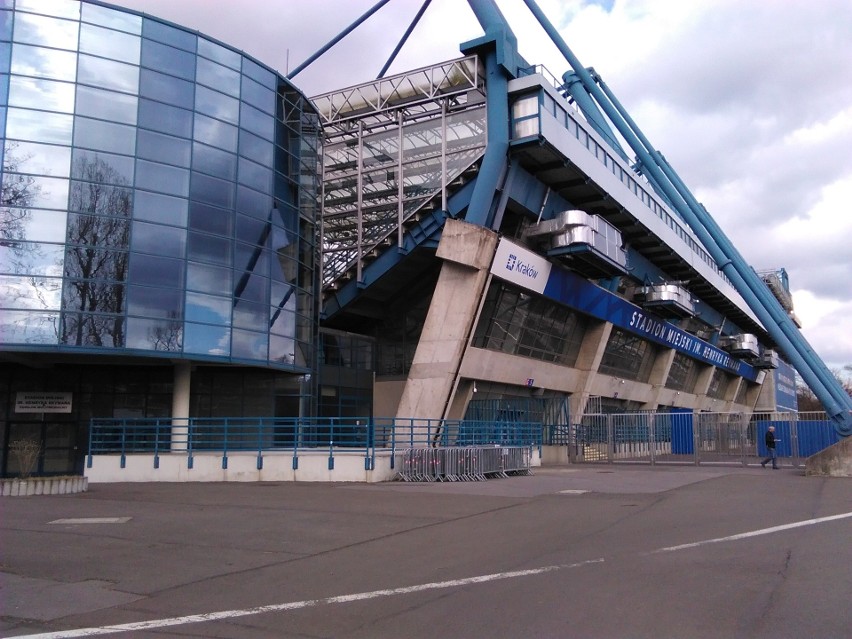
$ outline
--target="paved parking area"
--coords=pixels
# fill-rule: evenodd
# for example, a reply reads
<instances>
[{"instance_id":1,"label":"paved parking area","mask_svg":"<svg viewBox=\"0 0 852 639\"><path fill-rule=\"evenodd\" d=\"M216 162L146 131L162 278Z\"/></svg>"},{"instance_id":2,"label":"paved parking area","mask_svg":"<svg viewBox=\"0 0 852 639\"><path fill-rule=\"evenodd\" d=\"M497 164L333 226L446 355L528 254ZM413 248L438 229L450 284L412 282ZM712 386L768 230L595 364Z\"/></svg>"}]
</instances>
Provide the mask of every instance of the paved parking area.
<instances>
[{"instance_id":1,"label":"paved parking area","mask_svg":"<svg viewBox=\"0 0 852 639\"><path fill-rule=\"evenodd\" d=\"M79 495L3 498L0 502L0 637L230 637L234 638L533 637L659 638L664 637L847 637L852 626L852 479L807 477L793 469L587 465L538 468L533 476L464 483L307 484L303 483L199 484L100 484Z\"/></svg>"}]
</instances>

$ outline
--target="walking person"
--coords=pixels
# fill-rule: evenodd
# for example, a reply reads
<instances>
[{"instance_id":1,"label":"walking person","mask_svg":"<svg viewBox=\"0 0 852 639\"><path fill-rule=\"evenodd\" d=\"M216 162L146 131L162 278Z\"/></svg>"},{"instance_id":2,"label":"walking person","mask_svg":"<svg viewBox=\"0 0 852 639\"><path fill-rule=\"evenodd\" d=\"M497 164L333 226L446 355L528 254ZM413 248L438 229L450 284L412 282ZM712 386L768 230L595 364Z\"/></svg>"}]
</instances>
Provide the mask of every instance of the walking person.
<instances>
[{"instance_id":1,"label":"walking person","mask_svg":"<svg viewBox=\"0 0 852 639\"><path fill-rule=\"evenodd\" d=\"M778 469L777 460L775 428L774 426L769 426L765 436L765 443L769 456L761 462L761 466L765 468L767 463L771 461L773 469Z\"/></svg>"}]
</instances>

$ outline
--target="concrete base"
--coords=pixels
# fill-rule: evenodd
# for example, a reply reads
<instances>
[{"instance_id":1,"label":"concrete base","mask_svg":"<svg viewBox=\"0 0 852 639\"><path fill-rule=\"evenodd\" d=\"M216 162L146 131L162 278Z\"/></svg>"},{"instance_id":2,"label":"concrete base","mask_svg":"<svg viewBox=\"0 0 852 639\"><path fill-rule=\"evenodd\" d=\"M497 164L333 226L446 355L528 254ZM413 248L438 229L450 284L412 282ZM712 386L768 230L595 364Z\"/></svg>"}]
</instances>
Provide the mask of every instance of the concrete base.
<instances>
[{"instance_id":1,"label":"concrete base","mask_svg":"<svg viewBox=\"0 0 852 639\"><path fill-rule=\"evenodd\" d=\"M29 477L25 479L0 479L0 496L13 496L56 495L77 493L86 491L88 487L88 478L81 476L65 476L61 477Z\"/></svg>"},{"instance_id":2,"label":"concrete base","mask_svg":"<svg viewBox=\"0 0 852 639\"><path fill-rule=\"evenodd\" d=\"M806 460L805 471L807 476L852 477L852 437L847 437L837 443L813 455Z\"/></svg>"}]
</instances>

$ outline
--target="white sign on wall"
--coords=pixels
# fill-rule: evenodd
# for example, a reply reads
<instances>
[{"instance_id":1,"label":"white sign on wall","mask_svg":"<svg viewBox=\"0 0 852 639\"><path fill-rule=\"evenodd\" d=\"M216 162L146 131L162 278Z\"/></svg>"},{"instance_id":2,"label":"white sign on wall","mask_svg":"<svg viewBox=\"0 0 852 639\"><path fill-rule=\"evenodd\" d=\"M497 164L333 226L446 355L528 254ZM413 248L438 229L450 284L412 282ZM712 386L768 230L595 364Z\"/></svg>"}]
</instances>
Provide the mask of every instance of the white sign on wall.
<instances>
[{"instance_id":1,"label":"white sign on wall","mask_svg":"<svg viewBox=\"0 0 852 639\"><path fill-rule=\"evenodd\" d=\"M72 392L16 392L15 412L20 413L72 413Z\"/></svg>"},{"instance_id":2,"label":"white sign on wall","mask_svg":"<svg viewBox=\"0 0 852 639\"><path fill-rule=\"evenodd\" d=\"M547 259L527 249L512 243L502 238L497 247L495 255L490 272L500 278L538 293L543 293L550 274L551 264Z\"/></svg>"}]
</instances>

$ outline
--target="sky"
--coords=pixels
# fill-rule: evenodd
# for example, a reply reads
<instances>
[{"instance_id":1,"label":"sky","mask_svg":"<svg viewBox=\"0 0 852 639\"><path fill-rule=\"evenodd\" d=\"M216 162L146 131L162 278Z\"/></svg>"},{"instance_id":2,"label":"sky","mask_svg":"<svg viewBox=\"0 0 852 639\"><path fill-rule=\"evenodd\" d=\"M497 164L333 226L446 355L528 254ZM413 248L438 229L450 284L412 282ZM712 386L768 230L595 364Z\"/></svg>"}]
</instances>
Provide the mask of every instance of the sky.
<instances>
[{"instance_id":1,"label":"sky","mask_svg":"<svg viewBox=\"0 0 852 639\"><path fill-rule=\"evenodd\" d=\"M594 67L655 148L660 150L743 256L758 271L785 267L804 335L816 353L834 370L852 365L852 23L852 2L839 0L537 0L538 4L584 67ZM286 75L370 9L375 0L112 0L116 4L172 21L228 43ZM375 79L422 4L421 0L393 0L294 78L294 83L309 96ZM460 56L459 45L483 34L466 0L433 0L386 76ZM557 77L570 68L521 0L496 0L518 39L520 53L532 64L543 64Z\"/></svg>"}]
</instances>

